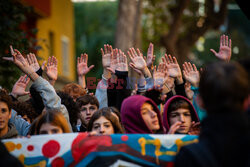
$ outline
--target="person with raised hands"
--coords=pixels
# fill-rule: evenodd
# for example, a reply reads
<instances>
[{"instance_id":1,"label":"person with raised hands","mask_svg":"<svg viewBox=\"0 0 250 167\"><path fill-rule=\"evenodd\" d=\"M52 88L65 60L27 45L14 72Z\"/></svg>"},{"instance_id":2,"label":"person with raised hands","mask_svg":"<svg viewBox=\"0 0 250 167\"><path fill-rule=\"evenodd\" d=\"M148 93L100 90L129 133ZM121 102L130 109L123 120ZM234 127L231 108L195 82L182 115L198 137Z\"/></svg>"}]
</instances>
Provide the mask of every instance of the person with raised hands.
<instances>
[{"instance_id":1,"label":"person with raised hands","mask_svg":"<svg viewBox=\"0 0 250 167\"><path fill-rule=\"evenodd\" d=\"M8 60L12 62L22 71L30 77L30 78L33 82L34 89L37 90L42 98L46 110L48 110L53 109L58 111L62 112L62 113L66 119L70 127L71 131L72 131L71 125L70 125L69 121L69 117L68 112L65 106L61 104L61 100L57 94L56 93L54 89L46 80L39 76L28 62L17 49L13 50L12 46L11 49L11 51L12 57L4 57L5 60Z\"/></svg>"},{"instance_id":2,"label":"person with raised hands","mask_svg":"<svg viewBox=\"0 0 250 167\"><path fill-rule=\"evenodd\" d=\"M186 89L187 98L190 94L192 95L192 99L189 100L191 100L194 107L198 115L200 120L202 120L207 116L206 111L205 111L199 107L197 98L199 94L199 90L200 74L198 70L197 69L195 64L191 64L190 62L185 62L183 65L183 74L184 78L188 84L189 82L190 84L191 85L189 90L187 90ZM188 93L187 92L190 92Z\"/></svg>"},{"instance_id":3,"label":"person with raised hands","mask_svg":"<svg viewBox=\"0 0 250 167\"><path fill-rule=\"evenodd\" d=\"M18 97L24 96L29 94L28 90L27 92L26 90L27 86L30 81L30 78L26 75L22 76L21 76L15 84L12 89L12 93L11 91L10 96L11 96L13 101L16 101Z\"/></svg>"},{"instance_id":4,"label":"person with raised hands","mask_svg":"<svg viewBox=\"0 0 250 167\"><path fill-rule=\"evenodd\" d=\"M85 77L88 72L93 68L94 68L94 65L92 65L88 67L88 56L85 52L83 55L82 53L80 58L79 56L77 59L77 68L78 84L80 85L84 88L86 89L86 82Z\"/></svg>"},{"instance_id":5,"label":"person with raised hands","mask_svg":"<svg viewBox=\"0 0 250 167\"><path fill-rule=\"evenodd\" d=\"M108 79L112 78L111 77L111 72L106 68L109 68L111 63L111 57L113 53L113 49L111 45L106 44L105 43L104 48L105 49L101 48L102 61L103 69L102 79L98 82L96 90L95 95L99 102L100 106L99 106L100 108L107 107L108 107L107 89L108 87Z\"/></svg>"},{"instance_id":6,"label":"person with raised hands","mask_svg":"<svg viewBox=\"0 0 250 167\"><path fill-rule=\"evenodd\" d=\"M116 78L116 82L112 83L112 86L107 90L108 100L108 106L113 106L120 110L121 105L123 100L127 97L131 95L131 90L128 86L127 88L128 82L128 67L127 58L125 54L119 49L114 49L114 51L112 55L111 62L111 64L110 68L107 69L110 70L112 74L114 74ZM116 61L114 60L112 60L112 59L116 59Z\"/></svg>"},{"instance_id":7,"label":"person with raised hands","mask_svg":"<svg viewBox=\"0 0 250 167\"><path fill-rule=\"evenodd\" d=\"M231 39L227 38L229 37L223 34L222 36L221 34L220 41L220 45L219 52L217 52L213 49L210 49L211 53L212 51L214 55L219 59L223 61L228 62L230 61L232 52L231 49Z\"/></svg>"}]
</instances>

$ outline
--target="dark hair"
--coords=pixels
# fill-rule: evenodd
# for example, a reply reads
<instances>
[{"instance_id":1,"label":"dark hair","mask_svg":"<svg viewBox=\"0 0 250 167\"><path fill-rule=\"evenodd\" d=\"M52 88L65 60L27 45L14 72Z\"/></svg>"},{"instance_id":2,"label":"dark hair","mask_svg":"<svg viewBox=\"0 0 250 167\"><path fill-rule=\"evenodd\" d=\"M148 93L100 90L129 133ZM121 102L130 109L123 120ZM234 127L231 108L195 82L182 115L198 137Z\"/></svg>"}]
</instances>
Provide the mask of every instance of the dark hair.
<instances>
[{"instance_id":1,"label":"dark hair","mask_svg":"<svg viewBox=\"0 0 250 167\"><path fill-rule=\"evenodd\" d=\"M40 129L43 124L45 123L49 123L53 125L58 126L61 128L62 128L63 133L70 133L70 128L65 117L64 117L62 113L56 110L47 110L40 115L36 121L35 132L35 134L39 134Z\"/></svg>"},{"instance_id":2,"label":"dark hair","mask_svg":"<svg viewBox=\"0 0 250 167\"><path fill-rule=\"evenodd\" d=\"M228 112L243 111L243 103L245 99L248 95L249 89L248 91L249 86L247 73L245 71L238 63L232 62L228 63L224 62L218 62L207 65L201 74L200 84L199 87L200 93L204 106L208 113L219 113Z\"/></svg>"},{"instance_id":3,"label":"dark hair","mask_svg":"<svg viewBox=\"0 0 250 167\"><path fill-rule=\"evenodd\" d=\"M11 111L12 106L12 102L11 98L7 93L6 95L6 91L1 89L0 90L0 101L6 103L8 107L9 111Z\"/></svg>"},{"instance_id":4,"label":"dark hair","mask_svg":"<svg viewBox=\"0 0 250 167\"><path fill-rule=\"evenodd\" d=\"M66 84L63 88L62 91L65 93L70 94L68 95L72 96L73 99L75 99L81 96L84 96L86 94L86 90L79 85L75 83L68 83L70 84ZM73 97L72 95L73 93Z\"/></svg>"},{"instance_id":5,"label":"dark hair","mask_svg":"<svg viewBox=\"0 0 250 167\"><path fill-rule=\"evenodd\" d=\"M65 105L65 106L67 109L69 114L70 122L72 126L73 131L75 132L78 130L74 127L76 127L79 111L79 109L76 103L70 95L61 91L57 91L57 95L61 98L61 104Z\"/></svg>"},{"instance_id":6,"label":"dark hair","mask_svg":"<svg viewBox=\"0 0 250 167\"><path fill-rule=\"evenodd\" d=\"M191 111L193 110L191 106L186 100L177 98L172 101L171 102L168 108L167 116L168 120L168 124L169 122L170 115L172 111L175 111L179 109L187 109L189 110L191 115L192 121L196 120L195 118L195 114Z\"/></svg>"},{"instance_id":7,"label":"dark hair","mask_svg":"<svg viewBox=\"0 0 250 167\"><path fill-rule=\"evenodd\" d=\"M78 107L79 107L79 109L84 105L86 105L90 103L90 104L98 106L96 107L99 108L99 103L96 97L91 95L85 94L87 95L82 96L78 98L77 98L76 102Z\"/></svg>"},{"instance_id":8,"label":"dark hair","mask_svg":"<svg viewBox=\"0 0 250 167\"><path fill-rule=\"evenodd\" d=\"M112 112L117 115L118 118L120 123L121 123L121 118L119 110L115 107L111 106L113 107L109 107L111 112Z\"/></svg>"},{"instance_id":9,"label":"dark hair","mask_svg":"<svg viewBox=\"0 0 250 167\"><path fill-rule=\"evenodd\" d=\"M111 110L110 107L105 107L95 112L92 116L89 122L87 129L88 131L92 131L93 123L102 116L103 116L108 120L110 121L114 129L114 133L123 133L123 130L120 123L114 115L113 115Z\"/></svg>"},{"instance_id":10,"label":"dark hair","mask_svg":"<svg viewBox=\"0 0 250 167\"><path fill-rule=\"evenodd\" d=\"M19 114L17 115L21 115L22 117L26 115L27 115L27 116L30 120L32 124L33 120L39 115L35 112L35 110L30 102L15 101L14 103L13 101L13 109Z\"/></svg>"}]
</instances>

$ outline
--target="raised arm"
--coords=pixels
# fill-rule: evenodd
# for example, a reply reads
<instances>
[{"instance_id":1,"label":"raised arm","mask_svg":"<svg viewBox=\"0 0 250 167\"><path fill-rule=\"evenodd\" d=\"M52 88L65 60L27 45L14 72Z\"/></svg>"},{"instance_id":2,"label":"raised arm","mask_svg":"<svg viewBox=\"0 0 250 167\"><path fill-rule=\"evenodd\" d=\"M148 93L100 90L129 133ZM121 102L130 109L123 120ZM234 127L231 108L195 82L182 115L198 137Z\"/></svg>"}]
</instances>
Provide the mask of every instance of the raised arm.
<instances>
[{"instance_id":1,"label":"raised arm","mask_svg":"<svg viewBox=\"0 0 250 167\"><path fill-rule=\"evenodd\" d=\"M21 76L15 84L12 89L12 91L10 95L11 95L15 98L17 99L18 97L27 95L28 94L30 93L25 90L30 80L27 75L23 75L25 76Z\"/></svg>"},{"instance_id":2,"label":"raised arm","mask_svg":"<svg viewBox=\"0 0 250 167\"><path fill-rule=\"evenodd\" d=\"M220 48L218 54L214 49L210 49L211 53L212 51L214 55L218 58L223 61L229 62L231 58L231 39L228 39L228 36L227 36L223 34L222 36L221 34L220 41Z\"/></svg>"},{"instance_id":3,"label":"raised arm","mask_svg":"<svg viewBox=\"0 0 250 167\"><path fill-rule=\"evenodd\" d=\"M79 56L77 59L77 67L78 81L79 85L80 85L84 88L86 88L86 82L85 77L88 72L93 68L94 68L94 65L90 65L92 66L88 67L88 56L85 52L83 55L82 53L80 58Z\"/></svg>"},{"instance_id":4,"label":"raised arm","mask_svg":"<svg viewBox=\"0 0 250 167\"><path fill-rule=\"evenodd\" d=\"M56 57L52 56L53 57L49 57L48 60L47 66L45 67L46 75L48 76L49 82L53 87L56 81L58 76L57 61Z\"/></svg>"},{"instance_id":5,"label":"raised arm","mask_svg":"<svg viewBox=\"0 0 250 167\"><path fill-rule=\"evenodd\" d=\"M195 64L190 65L192 64L189 62L187 63L186 61L183 65L183 75L186 80L190 83L191 83L192 86L197 87L199 86L200 76L199 72L196 67Z\"/></svg>"}]
</instances>

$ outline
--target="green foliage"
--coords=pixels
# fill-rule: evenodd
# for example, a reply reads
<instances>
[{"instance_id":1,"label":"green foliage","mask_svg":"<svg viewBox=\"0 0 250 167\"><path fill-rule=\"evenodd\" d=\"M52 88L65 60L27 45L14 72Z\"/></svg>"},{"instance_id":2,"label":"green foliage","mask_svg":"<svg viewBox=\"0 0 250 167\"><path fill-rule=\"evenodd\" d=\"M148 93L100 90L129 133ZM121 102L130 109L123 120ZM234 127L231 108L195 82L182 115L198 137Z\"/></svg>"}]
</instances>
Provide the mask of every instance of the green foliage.
<instances>
[{"instance_id":1,"label":"green foliage","mask_svg":"<svg viewBox=\"0 0 250 167\"><path fill-rule=\"evenodd\" d=\"M101 54L100 50L104 44L109 44L114 45L114 40L116 24L118 7L118 2L107 2L92 2L76 3L74 4L75 18L75 28L76 50L76 56L79 57L81 53L87 53L89 57L88 64L89 65L95 64L94 70L93 68L88 75L94 77L100 78L102 71L102 67Z\"/></svg>"},{"instance_id":2,"label":"green foliage","mask_svg":"<svg viewBox=\"0 0 250 167\"><path fill-rule=\"evenodd\" d=\"M27 38L27 33L26 33L20 28L20 24L26 21L26 14L28 14L33 11L32 10L31 8L25 7L21 5L21 4L14 0L0 0L0 45L0 81L0 85L4 88L10 90L20 75L22 73L13 64L2 59L3 56L11 56L9 52L9 45L13 45L13 48L18 48L21 52L28 51L30 47L32 44L31 43Z\"/></svg>"}]
</instances>

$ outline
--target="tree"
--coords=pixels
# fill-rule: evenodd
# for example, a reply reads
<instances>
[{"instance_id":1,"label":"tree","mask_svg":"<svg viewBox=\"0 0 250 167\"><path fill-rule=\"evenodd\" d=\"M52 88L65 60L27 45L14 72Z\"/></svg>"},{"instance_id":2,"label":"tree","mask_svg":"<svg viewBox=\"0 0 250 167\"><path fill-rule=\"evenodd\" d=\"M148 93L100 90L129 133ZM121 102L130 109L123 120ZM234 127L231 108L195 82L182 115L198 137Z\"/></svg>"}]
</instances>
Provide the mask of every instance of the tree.
<instances>
[{"instance_id":1,"label":"tree","mask_svg":"<svg viewBox=\"0 0 250 167\"><path fill-rule=\"evenodd\" d=\"M140 48L141 44L141 25L142 5L142 0L134 1L136 0L119 0L118 15L116 30L115 41L115 47L119 48L124 51L128 51L129 47L133 47Z\"/></svg>"},{"instance_id":2,"label":"tree","mask_svg":"<svg viewBox=\"0 0 250 167\"><path fill-rule=\"evenodd\" d=\"M147 0L147 4L144 5L145 9L145 14L148 16L149 20L145 20L144 23L146 25L145 34L148 34L146 38L150 40L154 39L156 44L160 45L166 48L167 53L171 54L177 57L179 63L183 63L187 59L190 52L196 41L202 36L209 30L215 30L219 28L224 22L227 15L227 5L230 0L223 0L219 1L209 0L200 1L194 0L171 0L167 1L163 0ZM148 25L147 27L148 22L152 22Z\"/></svg>"},{"instance_id":3,"label":"tree","mask_svg":"<svg viewBox=\"0 0 250 167\"><path fill-rule=\"evenodd\" d=\"M14 0L10 0L6 1L4 0L0 0L0 44L1 42L0 49L0 86L9 90L10 90L16 81L19 77L21 73L13 64L2 59L3 56L10 56L9 49L9 45L13 45L13 47L18 49L22 52L26 51L26 52L30 50L32 45L31 42L33 41L29 38L27 38L27 33L23 31L20 27L21 24L26 21L26 15L28 15L32 12L32 8L26 7Z\"/></svg>"}]
</instances>

